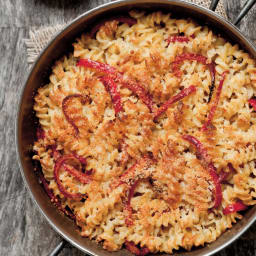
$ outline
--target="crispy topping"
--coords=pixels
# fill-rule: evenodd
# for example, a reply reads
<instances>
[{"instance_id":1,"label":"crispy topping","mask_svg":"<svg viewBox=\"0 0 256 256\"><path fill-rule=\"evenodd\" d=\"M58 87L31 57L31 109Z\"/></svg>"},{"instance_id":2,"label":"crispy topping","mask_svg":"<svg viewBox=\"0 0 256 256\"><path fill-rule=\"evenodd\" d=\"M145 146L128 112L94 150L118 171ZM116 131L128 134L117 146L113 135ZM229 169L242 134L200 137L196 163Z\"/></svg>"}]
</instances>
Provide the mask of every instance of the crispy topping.
<instances>
[{"instance_id":1,"label":"crispy topping","mask_svg":"<svg viewBox=\"0 0 256 256\"><path fill-rule=\"evenodd\" d=\"M208 102L210 102L213 92L215 85L215 76L216 72L215 67L215 63L211 62L209 65L207 62L207 57L198 54L188 53L184 53L182 54L177 56L172 64L173 73L178 77L181 77L182 74L180 70L180 64L185 61L188 60L192 61L196 61L205 65L207 65L208 68L211 74L211 82L210 91L209 95Z\"/></svg>"},{"instance_id":2,"label":"crispy topping","mask_svg":"<svg viewBox=\"0 0 256 256\"><path fill-rule=\"evenodd\" d=\"M222 192L218 174L216 173L216 169L213 164L209 155L208 154L207 150L200 141L193 136L189 135L183 135L182 138L187 141L191 144L196 147L197 152L197 156L201 161L203 165L203 166L207 168L214 184L215 190L215 197L214 206L212 207L217 208L221 204L222 198Z\"/></svg>"},{"instance_id":3,"label":"crispy topping","mask_svg":"<svg viewBox=\"0 0 256 256\"><path fill-rule=\"evenodd\" d=\"M99 23L95 26L93 28L90 33L90 37L93 38L98 30L99 30L101 26L103 26L106 22L113 21L113 20L117 21L121 23L126 23L130 26L135 25L137 22L137 20L128 16L118 16L108 19L106 19Z\"/></svg>"},{"instance_id":4,"label":"crispy topping","mask_svg":"<svg viewBox=\"0 0 256 256\"><path fill-rule=\"evenodd\" d=\"M153 108L154 104L152 98L152 97L142 86L137 83L132 81L133 80L123 80L122 82L122 86L127 88L129 89L141 99L143 103L147 106L151 113L153 110Z\"/></svg>"},{"instance_id":5,"label":"crispy topping","mask_svg":"<svg viewBox=\"0 0 256 256\"><path fill-rule=\"evenodd\" d=\"M154 161L147 156L144 156L144 157L140 159L132 166L127 170L119 177L118 186L125 183L131 186L138 180L140 179L144 179L148 177L149 177L150 172L149 174L148 169L152 164L153 162Z\"/></svg>"},{"instance_id":6,"label":"crispy topping","mask_svg":"<svg viewBox=\"0 0 256 256\"><path fill-rule=\"evenodd\" d=\"M164 112L173 104L179 101L185 97L195 92L196 91L196 87L192 85L189 87L184 89L179 93L176 95L172 97L167 101L163 104L162 105L153 115L154 117L154 121L156 121L159 116Z\"/></svg>"},{"instance_id":7,"label":"crispy topping","mask_svg":"<svg viewBox=\"0 0 256 256\"><path fill-rule=\"evenodd\" d=\"M73 95L69 95L63 99L62 103L62 107L63 113L66 119L73 127L75 131L76 136L78 135L79 131L78 127L77 127L72 118L69 114L67 109L68 109L69 102L74 98L76 98L80 99L81 103L84 104L88 102L90 97L79 94L71 94Z\"/></svg>"},{"instance_id":8,"label":"crispy topping","mask_svg":"<svg viewBox=\"0 0 256 256\"><path fill-rule=\"evenodd\" d=\"M134 20L107 19L91 29L92 35L84 34L74 42L74 52L60 59L53 67L48 84L38 89L35 99L34 110L44 131L39 129L33 148L35 153L33 159L40 161L45 180L41 182L50 198L61 211L75 215L82 236L94 239L110 251L117 251L126 242L127 249L138 255L161 252L170 254L181 246L187 249L213 241L235 222L242 215L238 214L223 215L239 210L234 203L239 199L249 206L255 204L255 192L253 188L255 177L255 117L256 105L255 64L249 55L228 43L210 30L188 20L170 19L169 14L155 13L145 15L141 12L131 11ZM223 81L220 71L224 68L230 72ZM228 86L229 92L222 91L225 82ZM126 24L119 26L121 22L130 23L130 27ZM196 33L196 39L188 35ZM202 232L208 235L202 237ZM221 227L220 233L216 228ZM144 244L148 248L141 248Z\"/></svg>"},{"instance_id":9,"label":"crispy topping","mask_svg":"<svg viewBox=\"0 0 256 256\"><path fill-rule=\"evenodd\" d=\"M80 59L77 65L98 70L99 71L109 75L107 80L109 80L108 83L112 83L113 84L115 80L121 83L121 86L125 87L129 89L141 99L144 104L148 107L151 112L153 111L153 103L152 96L147 92L145 88L144 88L136 82L129 78L128 79L124 79L123 75L119 72L118 73L117 69L107 64L106 64L88 59ZM118 106L118 110L120 108L119 104ZM120 101L118 100L116 99L116 101ZM105 83L107 83L106 80Z\"/></svg>"}]
</instances>

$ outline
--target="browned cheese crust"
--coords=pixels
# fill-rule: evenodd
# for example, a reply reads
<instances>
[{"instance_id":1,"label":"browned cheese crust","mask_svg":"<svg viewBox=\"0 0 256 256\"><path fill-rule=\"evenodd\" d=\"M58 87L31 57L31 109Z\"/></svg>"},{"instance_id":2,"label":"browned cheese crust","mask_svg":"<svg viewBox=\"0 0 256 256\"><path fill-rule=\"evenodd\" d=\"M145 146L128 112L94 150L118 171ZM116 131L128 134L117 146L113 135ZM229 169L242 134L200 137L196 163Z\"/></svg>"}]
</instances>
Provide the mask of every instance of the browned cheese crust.
<instances>
[{"instance_id":1,"label":"browned cheese crust","mask_svg":"<svg viewBox=\"0 0 256 256\"><path fill-rule=\"evenodd\" d=\"M104 248L111 251L119 250L126 241L131 241L138 245L147 247L151 252L163 252L170 253L181 247L187 249L215 241L225 230L243 216L237 212L225 216L222 209L240 199L246 205L255 205L256 114L247 102L256 94L256 70L255 61L245 52L221 37L216 35L207 27L203 27L188 19L174 20L171 15L158 12L146 15L142 12L131 11L130 16L138 20L134 26L112 20L101 27L94 38L85 33L73 44L74 52L56 62L52 69L49 83L38 90L35 100L34 110L46 135L34 143L35 154L33 159L40 161L43 173L55 196L59 197L63 206L68 206L74 213L82 235L103 243ZM120 93L123 110L116 115L110 94L100 79L103 74L99 70L77 66L78 59L89 59L110 65L122 73L125 79L131 79L142 86L151 96L156 109L173 96L193 84L197 91L172 105L154 121L153 114L140 98L129 89L117 82L117 87ZM212 123L214 128L209 132L202 132L201 128L205 122L213 101L207 104L211 79L211 73L205 65L196 61L184 61L180 66L181 78L172 72L172 63L179 54L192 53L206 56L208 63L216 62L216 86L220 82L222 72L228 71L220 98ZM61 167L59 178L68 192L86 194L86 199L81 201L65 198L60 191L54 178L54 166L56 161L53 156L52 145L63 155L75 154L86 159L85 171L93 170L91 174L92 181L85 185ZM228 163L236 170L230 174L226 183L221 185L223 197L221 204L217 209L213 209L214 193L214 185L208 171L197 157L195 148L181 137L185 134L190 134L200 140L208 152L218 172L229 172ZM128 199L129 188L136 180L140 180L130 201L133 224L128 226L125 221L128 213L125 205ZM89 98L86 102L77 97L70 98L65 110L74 125L69 122L63 113L62 104L65 97L75 94L82 95ZM175 42L167 43L167 38L179 34L192 38L187 42ZM216 90L213 94L213 100L216 95Z\"/></svg>"}]
</instances>

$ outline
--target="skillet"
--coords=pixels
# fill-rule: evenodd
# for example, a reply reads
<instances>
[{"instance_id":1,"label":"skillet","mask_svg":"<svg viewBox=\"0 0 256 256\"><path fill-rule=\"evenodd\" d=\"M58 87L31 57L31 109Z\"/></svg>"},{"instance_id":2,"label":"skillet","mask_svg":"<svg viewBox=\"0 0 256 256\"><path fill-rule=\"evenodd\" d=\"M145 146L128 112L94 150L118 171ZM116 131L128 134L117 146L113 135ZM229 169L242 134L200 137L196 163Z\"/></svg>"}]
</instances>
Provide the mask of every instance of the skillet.
<instances>
[{"instance_id":1,"label":"skillet","mask_svg":"<svg viewBox=\"0 0 256 256\"><path fill-rule=\"evenodd\" d=\"M225 38L232 43L237 43L254 58L256 58L256 48L234 25L212 11L194 4L182 1L174 0L120 0L100 6L85 13L74 20L59 33L55 37L46 47L33 66L25 84L21 95L17 112L16 125L16 146L19 164L22 176L33 200L49 223L64 239L54 250L50 255L57 255L67 241L82 251L90 255L101 256L112 256L131 255L128 251L124 249L117 252L107 252L101 246L86 238L82 238L76 230L76 225L69 219L61 214L50 201L42 186L39 185L38 178L33 170L35 167L32 160L31 153L32 145L36 137L36 130L38 123L33 110L33 98L38 88L48 82L48 78L53 64L56 60L68 52L72 51L72 42L83 32L88 31L100 20L109 16L119 15L133 9L142 9L148 11L153 11L160 10L173 13L175 17L192 18L200 24L209 26L215 33L220 34ZM182 249L173 255L184 255L188 256L201 255L211 255L219 251L230 244L249 228L256 218L256 205L244 213L244 218L237 223L233 225L232 229L225 232L214 242L204 247L196 248L189 252L184 252ZM235 20L236 25L256 1L249 0L243 11ZM214 11L218 1L213 0L210 7Z\"/></svg>"}]
</instances>

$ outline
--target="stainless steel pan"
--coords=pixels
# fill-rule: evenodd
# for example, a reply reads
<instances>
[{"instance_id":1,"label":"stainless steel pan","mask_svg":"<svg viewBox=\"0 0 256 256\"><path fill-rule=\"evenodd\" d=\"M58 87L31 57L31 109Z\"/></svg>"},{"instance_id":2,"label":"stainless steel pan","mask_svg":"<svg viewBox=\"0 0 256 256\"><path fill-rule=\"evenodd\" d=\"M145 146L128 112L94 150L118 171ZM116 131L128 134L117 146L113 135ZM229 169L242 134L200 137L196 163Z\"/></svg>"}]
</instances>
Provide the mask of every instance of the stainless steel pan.
<instances>
[{"instance_id":1,"label":"stainless steel pan","mask_svg":"<svg viewBox=\"0 0 256 256\"><path fill-rule=\"evenodd\" d=\"M151 11L162 10L165 12L170 12L176 16L185 18L190 17L194 19L200 24L210 26L215 32L223 35L223 37L234 43L237 43L256 59L256 48L236 27L212 11L187 2L172 0L131 0L125 1L121 0L100 6L83 14L73 21L51 41L38 58L33 67L24 86L19 105L17 114L16 127L16 144L21 173L25 183L34 201L51 226L67 241L82 251L90 255L107 256L130 255L130 253L124 249L118 252L112 253L103 250L102 247L94 242L80 236L76 230L76 225L69 219L61 214L51 203L48 197L38 182L38 179L33 170L34 168L31 157L31 146L35 138L35 134L37 123L33 110L33 97L37 89L46 83L54 61L66 53L72 50L71 46L75 38L85 31L90 29L92 25L103 18L126 12L133 8ZM212 255L227 246L240 236L243 232L249 228L256 218L256 206L246 212L243 219L222 235L214 242L202 248L196 248L189 252L178 252L174 255ZM64 244L62 241L51 255L57 255L57 253ZM215 9L218 1L212 1L211 9ZM249 0L247 6L247 10L255 1ZM242 16L237 19L238 23ZM247 12L242 12L243 15Z\"/></svg>"}]
</instances>

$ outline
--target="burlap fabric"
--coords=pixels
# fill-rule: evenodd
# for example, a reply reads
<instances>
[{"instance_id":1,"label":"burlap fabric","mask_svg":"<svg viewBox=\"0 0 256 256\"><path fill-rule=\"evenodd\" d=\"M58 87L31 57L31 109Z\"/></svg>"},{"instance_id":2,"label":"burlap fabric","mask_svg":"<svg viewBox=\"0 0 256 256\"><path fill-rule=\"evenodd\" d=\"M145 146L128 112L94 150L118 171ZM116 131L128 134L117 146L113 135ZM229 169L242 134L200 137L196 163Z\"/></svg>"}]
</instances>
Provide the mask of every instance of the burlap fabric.
<instances>
[{"instance_id":1,"label":"burlap fabric","mask_svg":"<svg viewBox=\"0 0 256 256\"><path fill-rule=\"evenodd\" d=\"M60 24L55 26L35 27L31 28L28 39L25 39L25 43L27 48L27 60L29 65L31 65L42 50L55 34L63 28L66 24ZM207 8L209 8L210 2L212 1L208 0L187 0L188 2L192 2ZM227 18L224 7L223 2L223 0L221 0L218 5L216 11L219 14L225 18Z\"/></svg>"}]
</instances>

